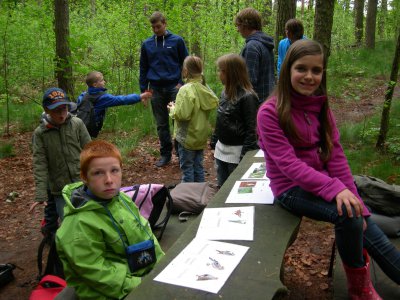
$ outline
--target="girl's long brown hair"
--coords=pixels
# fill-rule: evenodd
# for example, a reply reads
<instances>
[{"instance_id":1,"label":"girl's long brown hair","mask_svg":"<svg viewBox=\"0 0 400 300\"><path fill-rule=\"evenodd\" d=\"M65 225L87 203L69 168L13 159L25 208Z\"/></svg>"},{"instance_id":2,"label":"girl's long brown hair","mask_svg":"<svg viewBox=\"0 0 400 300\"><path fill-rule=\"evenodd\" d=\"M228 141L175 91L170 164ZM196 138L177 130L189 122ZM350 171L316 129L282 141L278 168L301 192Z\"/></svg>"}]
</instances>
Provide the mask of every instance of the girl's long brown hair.
<instances>
[{"instance_id":1,"label":"girl's long brown hair","mask_svg":"<svg viewBox=\"0 0 400 300\"><path fill-rule=\"evenodd\" d=\"M281 68L280 75L277 88L275 92L277 99L277 111L280 124L286 135L296 140L301 141L302 139L299 135L293 123L291 115L291 94L294 90L291 84L291 68L295 61L307 55L323 55L323 65L324 69L321 84L314 94L319 95L327 95L326 90L326 60L324 55L322 46L318 42L306 39L301 39L292 44L287 53ZM333 132L331 121L329 115L329 105L328 101L325 101L322 107L319 119L320 119L320 136L321 158L325 161L329 160L333 148L332 137Z\"/></svg>"},{"instance_id":2,"label":"girl's long brown hair","mask_svg":"<svg viewBox=\"0 0 400 300\"><path fill-rule=\"evenodd\" d=\"M251 83L249 77L246 65L244 59L240 56L236 54L227 54L218 58L217 62L217 66L220 71L224 73L225 77L224 91L227 98L232 101L237 100L238 96L238 90L242 89L247 92L255 94Z\"/></svg>"}]
</instances>

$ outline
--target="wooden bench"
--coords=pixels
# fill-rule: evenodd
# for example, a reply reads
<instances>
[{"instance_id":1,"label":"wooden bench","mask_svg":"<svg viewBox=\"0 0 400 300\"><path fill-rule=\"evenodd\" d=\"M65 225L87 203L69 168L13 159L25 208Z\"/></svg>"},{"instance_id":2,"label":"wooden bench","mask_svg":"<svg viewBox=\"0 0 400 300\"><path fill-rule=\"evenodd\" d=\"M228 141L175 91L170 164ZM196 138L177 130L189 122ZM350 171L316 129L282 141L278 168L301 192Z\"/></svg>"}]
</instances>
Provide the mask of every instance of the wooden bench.
<instances>
[{"instance_id":1,"label":"wooden bench","mask_svg":"<svg viewBox=\"0 0 400 300\"><path fill-rule=\"evenodd\" d=\"M390 300L391 299L400 299L400 287L385 275L380 268L377 263L371 260L370 268L371 274L371 279L376 290L381 297L381 298ZM338 253L336 253L336 258L334 274L334 300L344 299L348 299L347 284L345 274L340 257ZM398 249L400 249L400 238L391 239Z\"/></svg>"},{"instance_id":2,"label":"wooden bench","mask_svg":"<svg viewBox=\"0 0 400 300\"><path fill-rule=\"evenodd\" d=\"M233 243L250 247L247 253L217 295L199 290L158 282L153 280L192 240L196 235L201 216L190 220L188 224L179 224L176 220L176 216L172 216L163 237L161 244L169 248L165 256L158 264L151 273L144 277L140 286L129 294L125 299L223 299L278 299L288 294L288 290L282 282L283 276L283 258L286 250L296 238L301 219L276 205L255 205L254 241L226 241ZM246 172L253 162L262 162L264 158L254 158L255 150L246 155L238 166L211 201L207 207L245 206L242 204L225 204L226 199L236 181Z\"/></svg>"}]
</instances>

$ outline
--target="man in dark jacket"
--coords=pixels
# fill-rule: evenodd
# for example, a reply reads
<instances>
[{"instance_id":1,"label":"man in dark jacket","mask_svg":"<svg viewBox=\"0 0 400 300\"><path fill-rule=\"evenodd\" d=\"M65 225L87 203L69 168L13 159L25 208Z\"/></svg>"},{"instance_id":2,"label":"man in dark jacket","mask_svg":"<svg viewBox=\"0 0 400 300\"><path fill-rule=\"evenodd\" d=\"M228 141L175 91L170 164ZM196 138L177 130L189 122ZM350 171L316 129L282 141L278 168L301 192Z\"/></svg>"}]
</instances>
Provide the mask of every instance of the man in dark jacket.
<instances>
[{"instance_id":1,"label":"man in dark jacket","mask_svg":"<svg viewBox=\"0 0 400 300\"><path fill-rule=\"evenodd\" d=\"M169 118L167 106L169 102L174 101L179 88L182 84L181 74L183 61L188 54L184 41L180 36L173 34L166 30L166 20L163 14L159 12L154 12L150 18L150 21L154 35L144 41L141 48L140 65L140 87L141 91L150 90L154 93L151 102L153 114L157 124L157 131L160 142L160 152L161 156L160 160L156 162L156 166L161 167L169 163L171 159L172 147L171 135L169 127Z\"/></svg>"},{"instance_id":2,"label":"man in dark jacket","mask_svg":"<svg viewBox=\"0 0 400 300\"><path fill-rule=\"evenodd\" d=\"M241 56L245 59L249 74L250 80L253 86L254 91L257 93L260 103L264 101L269 95L271 93L275 83L274 72L274 60L273 49L274 47L273 38L262 32L262 21L260 13L256 10L252 8L245 8L238 13L235 20L235 24L242 37L246 39L246 43L241 52Z\"/></svg>"}]
</instances>

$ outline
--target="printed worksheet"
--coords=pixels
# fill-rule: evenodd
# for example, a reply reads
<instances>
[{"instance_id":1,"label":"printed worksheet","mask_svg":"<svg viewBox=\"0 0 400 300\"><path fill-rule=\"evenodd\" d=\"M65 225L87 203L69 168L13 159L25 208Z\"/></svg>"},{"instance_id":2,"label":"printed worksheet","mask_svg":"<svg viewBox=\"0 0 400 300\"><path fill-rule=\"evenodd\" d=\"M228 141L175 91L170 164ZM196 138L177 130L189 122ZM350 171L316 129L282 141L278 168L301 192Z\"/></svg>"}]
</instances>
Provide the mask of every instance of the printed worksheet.
<instances>
[{"instance_id":1,"label":"printed worksheet","mask_svg":"<svg viewBox=\"0 0 400 300\"><path fill-rule=\"evenodd\" d=\"M236 267L240 262L249 248L244 246L221 242L205 240L195 238L185 248L163 271L153 279L156 281L202 290L216 294L222 287Z\"/></svg>"},{"instance_id":2,"label":"printed worksheet","mask_svg":"<svg viewBox=\"0 0 400 300\"><path fill-rule=\"evenodd\" d=\"M268 180L255 180L253 181L237 181L233 187L225 203L243 203L254 204L273 204L274 200L274 197L271 190L269 185L270 181Z\"/></svg>"},{"instance_id":3,"label":"printed worksheet","mask_svg":"<svg viewBox=\"0 0 400 300\"><path fill-rule=\"evenodd\" d=\"M261 162L263 163L253 163L248 170L242 177L241 180L268 180L268 178L266 175L266 167L265 162Z\"/></svg>"},{"instance_id":4,"label":"printed worksheet","mask_svg":"<svg viewBox=\"0 0 400 300\"><path fill-rule=\"evenodd\" d=\"M207 208L206 208L203 213L198 229L196 237L199 238L211 240L246 240L251 241L253 240L254 222L254 206L244 206L242 207Z\"/></svg>"},{"instance_id":5,"label":"printed worksheet","mask_svg":"<svg viewBox=\"0 0 400 300\"><path fill-rule=\"evenodd\" d=\"M264 157L264 153L263 150L259 149L254 156L255 157Z\"/></svg>"}]
</instances>

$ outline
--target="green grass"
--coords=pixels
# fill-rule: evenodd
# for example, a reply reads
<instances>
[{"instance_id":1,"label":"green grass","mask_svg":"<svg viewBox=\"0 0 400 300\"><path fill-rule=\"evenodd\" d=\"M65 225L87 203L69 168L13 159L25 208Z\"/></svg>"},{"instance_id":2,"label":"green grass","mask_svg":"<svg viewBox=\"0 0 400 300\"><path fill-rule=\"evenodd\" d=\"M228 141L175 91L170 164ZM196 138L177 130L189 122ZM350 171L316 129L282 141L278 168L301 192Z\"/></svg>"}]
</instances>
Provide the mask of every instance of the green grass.
<instances>
[{"instance_id":1,"label":"green grass","mask_svg":"<svg viewBox=\"0 0 400 300\"><path fill-rule=\"evenodd\" d=\"M23 102L16 98L14 98L9 100L9 109L10 131L17 132L25 132L34 130L39 124L40 116L42 111L43 111L41 106L32 101ZM6 132L7 122L7 108L6 101L0 97L0 134L4 134Z\"/></svg>"},{"instance_id":2,"label":"green grass","mask_svg":"<svg viewBox=\"0 0 400 300\"><path fill-rule=\"evenodd\" d=\"M0 159L4 158L9 157L15 156L13 145L13 142L11 141L7 142L2 142L2 144L0 146Z\"/></svg>"},{"instance_id":3,"label":"green grass","mask_svg":"<svg viewBox=\"0 0 400 300\"><path fill-rule=\"evenodd\" d=\"M364 174L380 178L391 183L400 184L400 106L399 99L393 99L391 110L390 123L386 146L386 153L381 153L375 150L375 145L379 133L380 117L380 113L375 114L365 122L354 124L345 124L340 128L341 136L341 141L350 165L353 174Z\"/></svg>"},{"instance_id":4,"label":"green grass","mask_svg":"<svg viewBox=\"0 0 400 300\"><path fill-rule=\"evenodd\" d=\"M391 69L395 46L394 41L378 41L376 45L375 49L357 48L347 48L333 53L329 58L327 73L329 86L328 87L330 96L343 97L343 93L349 93L349 97L356 100L360 92L381 83L378 79L388 79Z\"/></svg>"},{"instance_id":5,"label":"green grass","mask_svg":"<svg viewBox=\"0 0 400 300\"><path fill-rule=\"evenodd\" d=\"M387 153L382 154L375 151L375 144L377 137L380 119L380 110L375 116L366 118L363 122L356 124L345 124L340 128L342 143L354 174L365 174L378 177L399 184L400 147L400 106L395 98L392 105L390 127L386 145ZM366 93L376 86L385 84L388 78L394 53L394 41L377 42L375 50L350 48L334 51L329 59L328 74L329 94L347 101L358 101L362 93ZM151 111L150 104L146 109L141 103L127 106L115 107L108 110L103 130L120 149L124 157L135 148L139 141L147 135L156 136L156 126ZM10 128L11 133L31 131L38 126L42 107L31 100L24 101L14 97L9 100ZM219 97L222 87L217 77L214 61L206 66L205 75L208 84ZM7 113L5 95L0 95L0 134L4 134L6 130ZM0 148L0 158L14 154L12 145L2 144ZM146 149L150 155L158 156L158 149ZM217 114L213 112L210 117L210 122L213 128ZM32 91L32 95L38 95L37 91Z\"/></svg>"}]
</instances>

